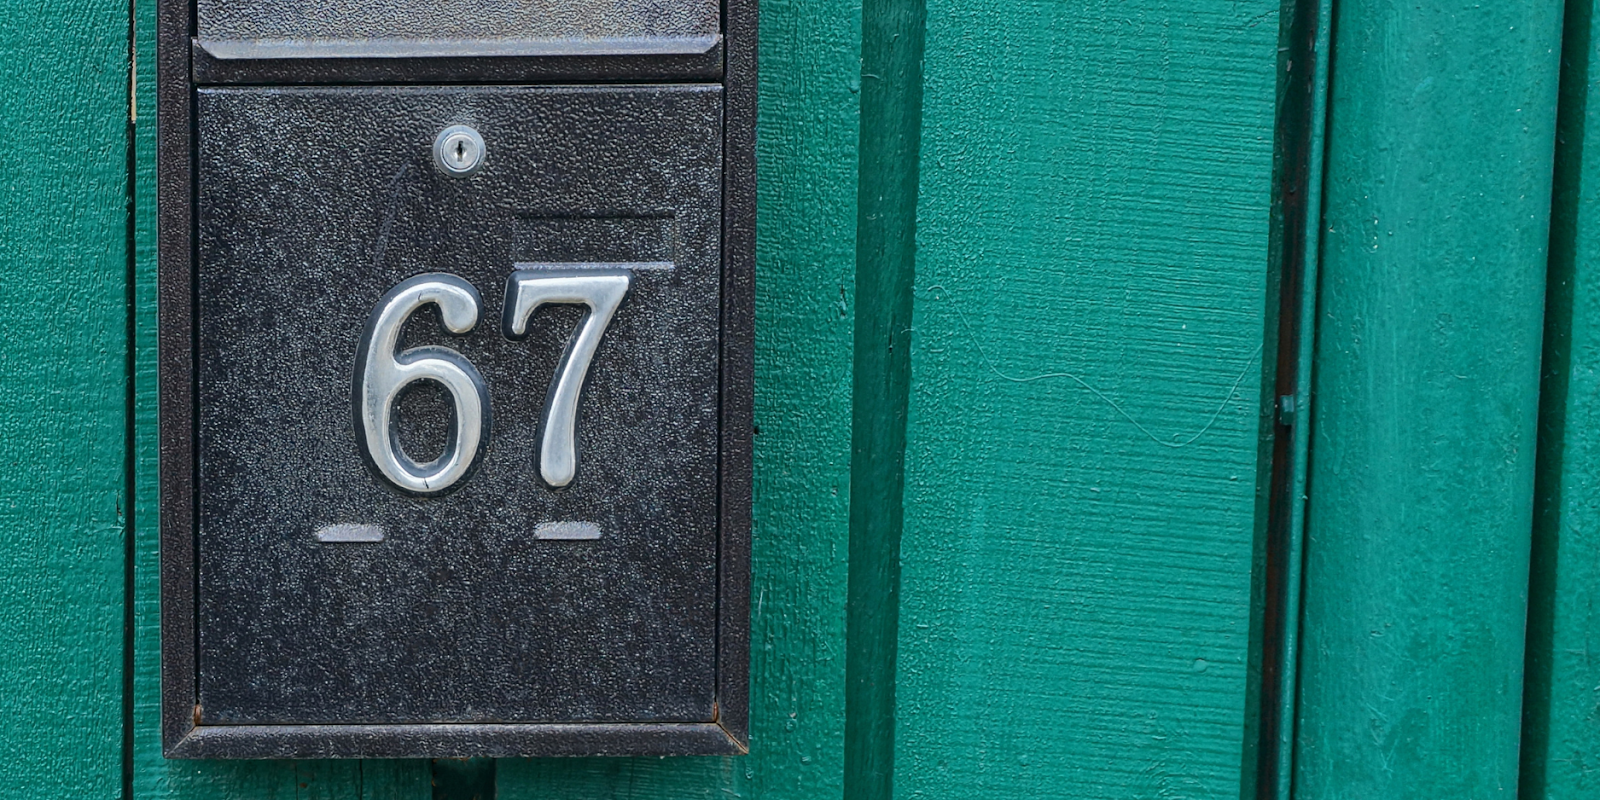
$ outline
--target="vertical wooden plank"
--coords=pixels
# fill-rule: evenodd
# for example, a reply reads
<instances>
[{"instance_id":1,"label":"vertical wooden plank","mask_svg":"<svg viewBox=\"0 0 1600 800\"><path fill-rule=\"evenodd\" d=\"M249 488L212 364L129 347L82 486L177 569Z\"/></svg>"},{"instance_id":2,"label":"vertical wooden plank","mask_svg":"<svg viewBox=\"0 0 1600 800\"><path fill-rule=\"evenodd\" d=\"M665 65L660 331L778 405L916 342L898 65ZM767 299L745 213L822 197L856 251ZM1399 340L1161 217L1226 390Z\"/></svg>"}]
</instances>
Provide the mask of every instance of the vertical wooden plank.
<instances>
[{"instance_id":1,"label":"vertical wooden plank","mask_svg":"<svg viewBox=\"0 0 1600 800\"><path fill-rule=\"evenodd\" d=\"M850 445L851 305L854 277L860 17L857 5L839 0L762 0L759 123L758 134L758 204L755 482L752 569L751 754L734 758L503 760L499 765L500 798L625 798L633 800L732 796L804 800L841 796L843 767L844 621Z\"/></svg>"},{"instance_id":2,"label":"vertical wooden plank","mask_svg":"<svg viewBox=\"0 0 1600 800\"><path fill-rule=\"evenodd\" d=\"M1600 661L1593 656L1593 641L1600 628L1600 477L1594 466L1600 463L1600 139L1586 135L1600 108L1591 92L1600 63L1594 0L1568 0L1565 13L1547 290L1527 645L1519 796L1527 800L1552 800L1596 795L1600 787Z\"/></svg>"},{"instance_id":3,"label":"vertical wooden plank","mask_svg":"<svg viewBox=\"0 0 1600 800\"><path fill-rule=\"evenodd\" d=\"M904 519L903 488L910 381L910 345L915 265L925 18L924 0L869 0L863 3L859 167L852 393L853 403L846 638L845 799L850 800L888 800L892 796L895 743L895 691L898 637L900 550Z\"/></svg>"},{"instance_id":4,"label":"vertical wooden plank","mask_svg":"<svg viewBox=\"0 0 1600 800\"><path fill-rule=\"evenodd\" d=\"M1516 787L1541 328L1562 3L1556 0L1463 4L1343 0L1335 8L1309 506L1296 785L1296 798L1509 797Z\"/></svg>"},{"instance_id":5,"label":"vertical wooden plank","mask_svg":"<svg viewBox=\"0 0 1600 800\"><path fill-rule=\"evenodd\" d=\"M0 463L5 465L0 489L0 744L8 793L47 797L112 798L122 793L124 573L127 510L128 116L129 23L126 3L101 0L64 4L6 6L0 34L0 63L6 72L0 107L12 145L12 156L0 161L0 181L9 202L0 220L0 343Z\"/></svg>"},{"instance_id":6,"label":"vertical wooden plank","mask_svg":"<svg viewBox=\"0 0 1600 800\"><path fill-rule=\"evenodd\" d=\"M1260 455L1279 5L1261 0L1208 4L1159 0L986 6L929 0L904 540L895 786L896 797L1238 797L1254 780L1243 765L1256 733L1249 712L1253 570L1262 522L1257 497L1268 477Z\"/></svg>"},{"instance_id":7,"label":"vertical wooden plank","mask_svg":"<svg viewBox=\"0 0 1600 800\"><path fill-rule=\"evenodd\" d=\"M433 776L428 762L424 760L365 760L360 763L358 776L360 784L358 797L362 800L431 800L430 782Z\"/></svg>"},{"instance_id":8,"label":"vertical wooden plank","mask_svg":"<svg viewBox=\"0 0 1600 800\"><path fill-rule=\"evenodd\" d=\"M497 796L497 759L436 759L432 761L431 772L432 800L495 800Z\"/></svg>"}]
</instances>

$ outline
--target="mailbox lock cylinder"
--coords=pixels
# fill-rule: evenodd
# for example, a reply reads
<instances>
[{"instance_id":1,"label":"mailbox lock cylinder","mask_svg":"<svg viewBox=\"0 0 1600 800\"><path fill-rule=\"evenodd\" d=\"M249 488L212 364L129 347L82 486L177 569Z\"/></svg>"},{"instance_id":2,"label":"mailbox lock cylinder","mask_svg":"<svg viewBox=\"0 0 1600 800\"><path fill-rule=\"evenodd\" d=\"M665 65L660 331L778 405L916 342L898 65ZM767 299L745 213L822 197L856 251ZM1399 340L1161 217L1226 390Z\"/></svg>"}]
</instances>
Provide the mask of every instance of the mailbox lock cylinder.
<instances>
[{"instance_id":1,"label":"mailbox lock cylinder","mask_svg":"<svg viewBox=\"0 0 1600 800\"><path fill-rule=\"evenodd\" d=\"M463 125L455 125L442 130L434 141L433 152L436 164L446 174L458 177L466 177L476 172L482 165L485 153L485 143L480 133L471 127Z\"/></svg>"}]
</instances>

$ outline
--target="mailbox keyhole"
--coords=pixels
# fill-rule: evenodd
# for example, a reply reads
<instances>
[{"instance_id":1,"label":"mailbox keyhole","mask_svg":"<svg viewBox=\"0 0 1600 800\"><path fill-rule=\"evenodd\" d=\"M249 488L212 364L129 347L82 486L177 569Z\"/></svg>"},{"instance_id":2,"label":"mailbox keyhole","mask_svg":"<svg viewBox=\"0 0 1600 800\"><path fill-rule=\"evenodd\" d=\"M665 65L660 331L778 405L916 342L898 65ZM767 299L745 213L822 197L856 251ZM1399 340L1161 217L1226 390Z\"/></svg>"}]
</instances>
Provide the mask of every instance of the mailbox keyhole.
<instances>
[{"instance_id":1,"label":"mailbox keyhole","mask_svg":"<svg viewBox=\"0 0 1600 800\"><path fill-rule=\"evenodd\" d=\"M469 126L456 125L446 129L440 133L435 141L433 153L437 165L448 174L459 176L467 176L476 171L483 163L485 148L481 135Z\"/></svg>"}]
</instances>

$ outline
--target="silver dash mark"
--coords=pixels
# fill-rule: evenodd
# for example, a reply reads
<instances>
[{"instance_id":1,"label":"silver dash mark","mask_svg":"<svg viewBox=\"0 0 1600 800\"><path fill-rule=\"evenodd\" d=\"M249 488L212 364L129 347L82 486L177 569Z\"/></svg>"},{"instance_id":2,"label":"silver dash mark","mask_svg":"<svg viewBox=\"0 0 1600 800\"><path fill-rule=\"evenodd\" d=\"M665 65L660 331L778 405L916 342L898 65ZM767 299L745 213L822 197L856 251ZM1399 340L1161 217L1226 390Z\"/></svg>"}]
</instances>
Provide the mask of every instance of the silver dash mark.
<instances>
[{"instance_id":1,"label":"silver dash mark","mask_svg":"<svg viewBox=\"0 0 1600 800\"><path fill-rule=\"evenodd\" d=\"M539 523L535 528L534 535L536 539L547 540L592 540L601 538L601 528L594 522L560 521Z\"/></svg>"},{"instance_id":2,"label":"silver dash mark","mask_svg":"<svg viewBox=\"0 0 1600 800\"><path fill-rule=\"evenodd\" d=\"M323 526L315 531L315 536L318 541L328 543L367 542L382 542L386 536L383 527L372 524L340 523Z\"/></svg>"}]
</instances>

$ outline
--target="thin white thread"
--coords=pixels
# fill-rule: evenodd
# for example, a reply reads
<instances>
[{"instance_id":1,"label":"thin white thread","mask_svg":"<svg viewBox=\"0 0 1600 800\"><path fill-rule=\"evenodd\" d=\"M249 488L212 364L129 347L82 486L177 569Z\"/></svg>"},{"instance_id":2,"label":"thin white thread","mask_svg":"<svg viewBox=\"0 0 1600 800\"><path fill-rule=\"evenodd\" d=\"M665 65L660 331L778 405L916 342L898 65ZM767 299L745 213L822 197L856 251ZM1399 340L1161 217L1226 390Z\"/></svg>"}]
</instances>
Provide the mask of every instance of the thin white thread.
<instances>
[{"instance_id":1,"label":"thin white thread","mask_svg":"<svg viewBox=\"0 0 1600 800\"><path fill-rule=\"evenodd\" d=\"M1152 441L1161 446L1176 449L1192 444L1212 429L1229 403L1234 400L1240 385L1249 374L1258 357L1264 350L1264 344L1257 347L1248 359L1229 391L1213 413L1205 426L1187 439L1180 442L1163 441L1114 400L1079 376L1069 372L1049 372L1027 377L1019 377L1006 374L997 367L975 332L973 325L958 304L954 309L961 319L968 335L985 362L985 366L998 377L1009 382L1025 384L1048 379L1065 378L1077 384L1110 407ZM953 294L940 283L927 288L928 292L942 292L947 298Z\"/></svg>"}]
</instances>

